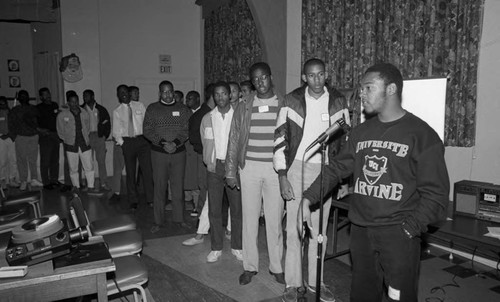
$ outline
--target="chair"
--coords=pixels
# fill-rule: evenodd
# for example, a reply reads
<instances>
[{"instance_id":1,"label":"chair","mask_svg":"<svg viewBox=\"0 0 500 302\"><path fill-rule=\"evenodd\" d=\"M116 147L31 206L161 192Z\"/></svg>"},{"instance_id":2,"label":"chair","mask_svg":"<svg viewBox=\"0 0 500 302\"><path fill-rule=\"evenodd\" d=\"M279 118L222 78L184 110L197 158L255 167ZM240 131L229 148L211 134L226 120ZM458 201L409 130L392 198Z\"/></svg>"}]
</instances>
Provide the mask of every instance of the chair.
<instances>
[{"instance_id":1,"label":"chair","mask_svg":"<svg viewBox=\"0 0 500 302\"><path fill-rule=\"evenodd\" d=\"M342 229L347 226L351 223L348 217L344 217L343 219L339 221L339 210L342 209L348 211L350 202L351 195L349 195L343 199L339 200L332 199L332 207L333 213L332 222L332 240L328 240L327 253L325 256L325 260L327 260L341 256L349 253L350 252L349 248L338 252L338 232Z\"/></svg>"},{"instance_id":2,"label":"chair","mask_svg":"<svg viewBox=\"0 0 500 302\"><path fill-rule=\"evenodd\" d=\"M115 258L124 256L137 254L141 252L143 244L141 234L136 230L128 230L124 231L102 235L102 237L108 246L109 251L112 257ZM81 228L87 229L90 237L96 236L92 228L92 224L90 223L87 215L79 196L75 194L74 198L70 202L70 208L71 220L73 224L70 228L72 229Z\"/></svg>"},{"instance_id":3,"label":"chair","mask_svg":"<svg viewBox=\"0 0 500 302\"><path fill-rule=\"evenodd\" d=\"M123 256L125 257L114 258L113 260L115 264L116 270L113 278L107 280L107 286L108 296L114 295L120 293L124 293L133 289L134 297L134 301L139 302L137 292L139 292L143 302L147 302L147 299L145 291L142 285L148 281L148 273L140 258L136 255Z\"/></svg>"}]
</instances>

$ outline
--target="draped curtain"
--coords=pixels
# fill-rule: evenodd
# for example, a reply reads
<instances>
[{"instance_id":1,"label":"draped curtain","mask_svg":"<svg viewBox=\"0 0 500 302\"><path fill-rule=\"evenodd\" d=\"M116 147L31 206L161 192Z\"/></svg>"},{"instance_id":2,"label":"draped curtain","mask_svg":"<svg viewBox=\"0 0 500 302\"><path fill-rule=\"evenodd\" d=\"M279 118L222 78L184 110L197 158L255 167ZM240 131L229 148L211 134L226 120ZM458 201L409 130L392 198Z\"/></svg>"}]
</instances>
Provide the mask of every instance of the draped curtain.
<instances>
[{"instance_id":1,"label":"draped curtain","mask_svg":"<svg viewBox=\"0 0 500 302\"><path fill-rule=\"evenodd\" d=\"M221 80L228 81L235 81L239 82L248 79L248 69L254 63L262 60L262 49L256 26L250 10L245 0L233 0L228 5L224 5L212 12L210 16L205 19L205 39L204 43L205 53L205 60L204 64L205 74L205 80L207 84Z\"/></svg>"},{"instance_id":2,"label":"draped curtain","mask_svg":"<svg viewBox=\"0 0 500 302\"><path fill-rule=\"evenodd\" d=\"M63 80L60 72L59 71L59 64L61 57L58 52L42 52L44 53L39 53L34 56L34 70L35 88L37 95L39 89L43 87L48 87L51 93L52 100L56 102L60 105L66 104L64 93Z\"/></svg>"},{"instance_id":3,"label":"draped curtain","mask_svg":"<svg viewBox=\"0 0 500 302\"><path fill-rule=\"evenodd\" d=\"M378 0L303 0L302 21L302 62L312 57L317 57L325 60L328 70L332 76L330 80L333 86L341 88L356 87L365 69L374 63L383 61L395 64L401 71L405 79L435 77L448 77L446 104L445 145L467 147L475 145L475 123L477 88L477 73L482 20L483 0L402 0L398 1ZM359 98L354 105L359 109Z\"/></svg>"}]
</instances>

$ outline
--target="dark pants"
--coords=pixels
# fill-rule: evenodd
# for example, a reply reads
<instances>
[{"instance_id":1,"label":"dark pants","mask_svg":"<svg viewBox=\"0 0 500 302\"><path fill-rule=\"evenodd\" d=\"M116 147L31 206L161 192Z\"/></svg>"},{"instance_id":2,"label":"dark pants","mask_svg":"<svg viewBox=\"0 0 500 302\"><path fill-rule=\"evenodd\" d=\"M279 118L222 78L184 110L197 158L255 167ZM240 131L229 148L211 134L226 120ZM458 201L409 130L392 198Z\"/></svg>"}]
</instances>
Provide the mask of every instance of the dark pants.
<instances>
[{"instance_id":1,"label":"dark pants","mask_svg":"<svg viewBox=\"0 0 500 302\"><path fill-rule=\"evenodd\" d=\"M152 173L151 150L149 142L142 136L132 138L124 137L124 142L121 147L122 147L125 164L127 185L127 193L129 204L133 206L138 204L139 201L138 196L136 180L137 168L137 161L143 173L144 179L144 188L146 200L148 203L153 201L153 177Z\"/></svg>"},{"instance_id":2,"label":"dark pants","mask_svg":"<svg viewBox=\"0 0 500 302\"><path fill-rule=\"evenodd\" d=\"M183 222L184 200L183 200L185 164L186 152L184 151L173 154L169 154L155 151L151 151L151 156L153 164L154 194L154 214L155 224L159 225L163 225L165 221L165 209L166 193L169 181L170 185L172 200L172 218L173 222Z\"/></svg>"},{"instance_id":3,"label":"dark pants","mask_svg":"<svg viewBox=\"0 0 500 302\"><path fill-rule=\"evenodd\" d=\"M351 228L351 237L350 250L353 264L351 290L351 302L370 301L376 302L383 301L393 301L416 302L418 295L418 284L420 260L420 239L416 237L410 240L399 225L374 227L362 227L353 224Z\"/></svg>"},{"instance_id":4,"label":"dark pants","mask_svg":"<svg viewBox=\"0 0 500 302\"><path fill-rule=\"evenodd\" d=\"M223 225L223 211L222 213L223 198L224 190L226 193L228 198L231 215L231 248L233 249L242 250L242 217L241 192L235 188L233 189L226 186L224 180L225 170L225 166L223 162L217 159L215 173L208 171L207 174L209 212L211 245L211 249L215 251L220 251L223 247L224 228Z\"/></svg>"},{"instance_id":5,"label":"dark pants","mask_svg":"<svg viewBox=\"0 0 500 302\"><path fill-rule=\"evenodd\" d=\"M41 177L43 185L47 185L53 183L58 183L59 171L59 162L60 144L60 140L56 133L51 133L47 135L39 135L40 161L40 167Z\"/></svg>"}]
</instances>

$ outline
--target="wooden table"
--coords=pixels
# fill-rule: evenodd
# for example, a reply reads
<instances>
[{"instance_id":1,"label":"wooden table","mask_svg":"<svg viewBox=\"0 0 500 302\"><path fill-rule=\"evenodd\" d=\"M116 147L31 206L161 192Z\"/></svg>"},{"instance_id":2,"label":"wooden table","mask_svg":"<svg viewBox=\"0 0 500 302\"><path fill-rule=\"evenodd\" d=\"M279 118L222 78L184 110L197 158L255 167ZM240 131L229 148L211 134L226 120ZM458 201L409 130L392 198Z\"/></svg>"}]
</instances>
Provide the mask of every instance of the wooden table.
<instances>
[{"instance_id":1,"label":"wooden table","mask_svg":"<svg viewBox=\"0 0 500 302\"><path fill-rule=\"evenodd\" d=\"M29 266L27 275L22 278L18 278L0 279L0 296L2 301L13 301L17 302L22 301L52 301L91 294L97 293L98 301L108 301L107 296L107 288L106 273L115 271L115 266L111 258L109 259L86 263L55 269L53 267L52 261L48 261L34 265ZM0 262L1 266L6 266L4 251L0 251Z\"/></svg>"}]
</instances>

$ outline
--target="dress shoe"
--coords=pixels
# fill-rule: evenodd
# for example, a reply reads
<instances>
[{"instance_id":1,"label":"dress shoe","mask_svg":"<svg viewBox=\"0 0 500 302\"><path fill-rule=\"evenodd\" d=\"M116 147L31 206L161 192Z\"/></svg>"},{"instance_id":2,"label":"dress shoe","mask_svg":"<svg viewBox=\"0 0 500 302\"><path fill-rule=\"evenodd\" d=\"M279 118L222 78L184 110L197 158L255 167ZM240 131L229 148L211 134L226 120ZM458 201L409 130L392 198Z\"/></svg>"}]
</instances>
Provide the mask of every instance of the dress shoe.
<instances>
[{"instance_id":1,"label":"dress shoe","mask_svg":"<svg viewBox=\"0 0 500 302\"><path fill-rule=\"evenodd\" d=\"M61 189L60 188L60 192L64 193L66 192L70 192L68 191L72 190L72 186L68 185L63 185Z\"/></svg>"},{"instance_id":2,"label":"dress shoe","mask_svg":"<svg viewBox=\"0 0 500 302\"><path fill-rule=\"evenodd\" d=\"M208 254L207 258L207 262L212 263L218 261L222 253L222 251L212 251Z\"/></svg>"},{"instance_id":3,"label":"dress shoe","mask_svg":"<svg viewBox=\"0 0 500 302\"><path fill-rule=\"evenodd\" d=\"M40 181L36 179L32 179L30 183L32 187L43 187L43 185Z\"/></svg>"},{"instance_id":4,"label":"dress shoe","mask_svg":"<svg viewBox=\"0 0 500 302\"><path fill-rule=\"evenodd\" d=\"M242 251L241 249L237 250L238 249L232 249L231 251L234 256L235 256L237 260L242 261L243 261L243 256Z\"/></svg>"},{"instance_id":5,"label":"dress shoe","mask_svg":"<svg viewBox=\"0 0 500 302\"><path fill-rule=\"evenodd\" d=\"M122 199L120 199L120 195L115 193L109 198L109 201L114 202L118 202Z\"/></svg>"},{"instance_id":6,"label":"dress shoe","mask_svg":"<svg viewBox=\"0 0 500 302\"><path fill-rule=\"evenodd\" d=\"M270 274L275 277L275 279L278 283L282 284L286 284L284 276L284 273L274 273L271 271L269 271Z\"/></svg>"},{"instance_id":7,"label":"dress shoe","mask_svg":"<svg viewBox=\"0 0 500 302\"><path fill-rule=\"evenodd\" d=\"M245 285L251 282L252 277L258 273L255 271L244 271L244 273L240 275L239 280L240 285Z\"/></svg>"},{"instance_id":8,"label":"dress shoe","mask_svg":"<svg viewBox=\"0 0 500 302\"><path fill-rule=\"evenodd\" d=\"M196 237L192 237L182 242L183 245L187 246L191 246L203 243L204 241L204 237L202 237L199 239Z\"/></svg>"}]
</instances>

